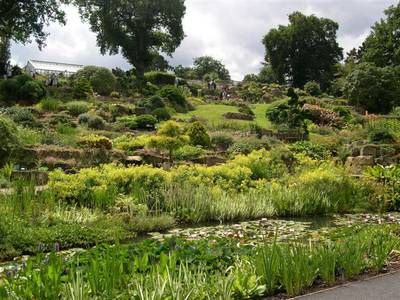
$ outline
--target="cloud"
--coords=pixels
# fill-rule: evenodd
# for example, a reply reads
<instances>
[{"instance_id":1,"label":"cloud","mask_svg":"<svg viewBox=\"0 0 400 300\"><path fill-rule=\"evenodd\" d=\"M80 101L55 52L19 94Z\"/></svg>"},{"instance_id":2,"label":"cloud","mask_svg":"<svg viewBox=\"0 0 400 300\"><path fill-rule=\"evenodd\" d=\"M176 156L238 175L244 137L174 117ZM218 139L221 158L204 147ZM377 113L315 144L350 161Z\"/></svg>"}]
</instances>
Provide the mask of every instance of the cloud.
<instances>
[{"instance_id":1,"label":"cloud","mask_svg":"<svg viewBox=\"0 0 400 300\"><path fill-rule=\"evenodd\" d=\"M209 55L221 60L229 69L234 79L241 79L245 74L257 72L264 58L264 50L261 40L268 31L280 24L284 25L288 23L287 16L295 10L333 19L339 23L338 42L347 51L354 47L358 47L364 40L373 24L382 17L384 9L398 2L393 0L224 0L186 0L187 11L184 21L184 28L187 36L169 61L173 64L191 65L194 57ZM88 24L82 23L76 9L72 7L66 8L68 21L65 27L53 23L48 29L50 35L47 41L47 47L40 52L34 44L12 46L13 61L23 65L30 59L37 59L79 63L88 65L92 64L111 67L131 68L121 55L112 56L106 55L102 57L96 44L96 36L90 30Z\"/></svg>"}]
</instances>

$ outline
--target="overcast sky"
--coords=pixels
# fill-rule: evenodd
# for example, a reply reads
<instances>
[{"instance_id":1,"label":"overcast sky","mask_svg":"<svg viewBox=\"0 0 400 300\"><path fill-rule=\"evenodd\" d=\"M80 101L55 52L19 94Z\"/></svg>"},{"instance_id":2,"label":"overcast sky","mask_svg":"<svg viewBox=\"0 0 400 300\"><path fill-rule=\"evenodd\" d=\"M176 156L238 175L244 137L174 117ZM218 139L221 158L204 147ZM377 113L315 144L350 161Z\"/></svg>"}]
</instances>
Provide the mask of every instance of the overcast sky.
<instances>
[{"instance_id":1,"label":"overcast sky","mask_svg":"<svg viewBox=\"0 0 400 300\"><path fill-rule=\"evenodd\" d=\"M338 34L339 44L347 51L361 44L367 35L372 25L383 16L384 9L399 2L394 0L186 0L187 11L184 21L184 28L186 37L170 61L174 65L181 64L187 66L191 65L194 57L205 55L210 55L222 61L230 71L233 79L240 80L245 74L257 72L261 66L264 56L264 50L261 40L268 31L280 24L288 24L288 14L296 10L304 13L331 18L339 23L340 27ZM121 55L111 56L102 56L96 44L96 38L87 24L82 23L75 8L67 7L67 26L61 26L54 24L47 29L50 35L47 41L47 46L40 52L35 44L21 45L13 45L12 50L13 61L23 66L30 59L48 60L83 64L88 65L92 64L109 67L120 67L124 69L131 68Z\"/></svg>"}]
</instances>

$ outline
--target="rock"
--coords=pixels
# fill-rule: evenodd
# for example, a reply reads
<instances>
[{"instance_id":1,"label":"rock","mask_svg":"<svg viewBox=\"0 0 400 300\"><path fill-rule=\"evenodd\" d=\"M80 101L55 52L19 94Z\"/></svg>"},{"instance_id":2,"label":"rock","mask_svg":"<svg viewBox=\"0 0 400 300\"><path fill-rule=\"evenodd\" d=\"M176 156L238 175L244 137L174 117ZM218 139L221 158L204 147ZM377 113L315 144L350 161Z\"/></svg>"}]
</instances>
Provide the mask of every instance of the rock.
<instances>
[{"instance_id":1,"label":"rock","mask_svg":"<svg viewBox=\"0 0 400 300\"><path fill-rule=\"evenodd\" d=\"M141 165L143 162L143 157L139 156L129 156L125 158L124 163L124 164L128 166L131 165Z\"/></svg>"},{"instance_id":2,"label":"rock","mask_svg":"<svg viewBox=\"0 0 400 300\"><path fill-rule=\"evenodd\" d=\"M362 147L360 152L360 156L371 156L375 158L379 156L380 154L380 148L382 148L378 145L366 145Z\"/></svg>"},{"instance_id":3,"label":"rock","mask_svg":"<svg viewBox=\"0 0 400 300\"><path fill-rule=\"evenodd\" d=\"M279 97L279 98L283 97L283 93L280 89L274 88L271 90L272 95L275 97Z\"/></svg>"},{"instance_id":4,"label":"rock","mask_svg":"<svg viewBox=\"0 0 400 300\"><path fill-rule=\"evenodd\" d=\"M367 167L375 165L375 161L373 156L359 156L355 157L348 157L346 162L346 166L350 167L353 174L362 174L362 173Z\"/></svg>"}]
</instances>

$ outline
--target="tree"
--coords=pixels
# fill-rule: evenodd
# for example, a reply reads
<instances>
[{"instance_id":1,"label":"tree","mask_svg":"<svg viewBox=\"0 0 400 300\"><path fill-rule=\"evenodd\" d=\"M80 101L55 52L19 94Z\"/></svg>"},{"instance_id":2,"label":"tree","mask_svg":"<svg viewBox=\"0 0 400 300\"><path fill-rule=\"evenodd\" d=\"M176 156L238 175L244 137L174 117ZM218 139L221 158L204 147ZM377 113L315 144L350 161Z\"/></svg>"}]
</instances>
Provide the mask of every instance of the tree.
<instances>
[{"instance_id":1,"label":"tree","mask_svg":"<svg viewBox=\"0 0 400 300\"><path fill-rule=\"evenodd\" d=\"M289 82L294 86L302 89L306 83L313 80L318 82L324 90L328 88L329 84L334 74L334 67L343 57L343 50L339 46L336 40L336 34L339 27L337 23L329 19L323 18L319 18L313 15L307 16L299 12L294 12L289 17L290 24L286 26L280 26L276 29L272 29L263 39L263 43L266 49L266 60L271 66L279 82L283 84Z\"/></svg>"},{"instance_id":2,"label":"tree","mask_svg":"<svg viewBox=\"0 0 400 300\"><path fill-rule=\"evenodd\" d=\"M86 66L80 70L75 74L74 73L73 79L85 78L89 81L92 87L94 92L104 96L109 96L111 92L115 90L117 82L117 80L113 73L108 69L103 67L93 66Z\"/></svg>"},{"instance_id":3,"label":"tree","mask_svg":"<svg viewBox=\"0 0 400 300\"><path fill-rule=\"evenodd\" d=\"M275 108L271 109L267 111L267 118L275 124L286 127L291 130L301 130L306 133L308 132L307 127L305 121L307 118L307 116L303 109L305 102L299 100L299 96L294 92L293 88L290 88L287 95L290 97L289 102L281 104Z\"/></svg>"},{"instance_id":4,"label":"tree","mask_svg":"<svg viewBox=\"0 0 400 300\"><path fill-rule=\"evenodd\" d=\"M229 72L226 68L221 61L215 59L209 56L203 56L194 59L194 69L197 75L198 80L199 79L203 79L204 76L210 74L215 74L219 77L216 79L225 80L230 80L230 76Z\"/></svg>"},{"instance_id":5,"label":"tree","mask_svg":"<svg viewBox=\"0 0 400 300\"><path fill-rule=\"evenodd\" d=\"M186 10L183 0L74 0L79 8L82 18L90 23L92 31L97 32L97 42L102 54L108 53L115 54L121 53L135 68L138 79L143 79L144 73L152 64L156 56L161 52L171 55L180 44L184 37L182 20Z\"/></svg>"},{"instance_id":6,"label":"tree","mask_svg":"<svg viewBox=\"0 0 400 300\"><path fill-rule=\"evenodd\" d=\"M383 19L378 22L372 27L372 31L363 44L359 51L361 52L363 61L365 62L374 63L376 66L381 67L400 64L400 3L396 6L392 6L385 10L386 19Z\"/></svg>"},{"instance_id":7,"label":"tree","mask_svg":"<svg viewBox=\"0 0 400 300\"><path fill-rule=\"evenodd\" d=\"M163 72L167 71L171 69L171 67L168 62L163 56L159 54L155 54L151 63L146 70L147 71L158 71Z\"/></svg>"},{"instance_id":8,"label":"tree","mask_svg":"<svg viewBox=\"0 0 400 300\"><path fill-rule=\"evenodd\" d=\"M398 66L397 68L389 67L381 68L369 63L361 63L347 78L345 88L345 93L349 99L351 104L370 112L387 113L394 107L400 104L400 70Z\"/></svg>"},{"instance_id":9,"label":"tree","mask_svg":"<svg viewBox=\"0 0 400 300\"><path fill-rule=\"evenodd\" d=\"M7 71L8 63L10 59L10 39L8 38L0 38L0 77L2 77L1 75L7 74Z\"/></svg>"},{"instance_id":10,"label":"tree","mask_svg":"<svg viewBox=\"0 0 400 300\"><path fill-rule=\"evenodd\" d=\"M56 21L62 24L65 24L65 14L61 8L61 4L68 3L70 0L22 0L18 1L12 0L1 0L0 5L0 42L3 48L5 44L9 49L10 39L16 42L25 43L30 42L30 38L33 37L41 49L44 46L45 40L48 34L43 30L51 22ZM6 55L1 55L0 70L0 75L4 75L5 71L4 66L8 62L4 60L10 58Z\"/></svg>"}]
</instances>

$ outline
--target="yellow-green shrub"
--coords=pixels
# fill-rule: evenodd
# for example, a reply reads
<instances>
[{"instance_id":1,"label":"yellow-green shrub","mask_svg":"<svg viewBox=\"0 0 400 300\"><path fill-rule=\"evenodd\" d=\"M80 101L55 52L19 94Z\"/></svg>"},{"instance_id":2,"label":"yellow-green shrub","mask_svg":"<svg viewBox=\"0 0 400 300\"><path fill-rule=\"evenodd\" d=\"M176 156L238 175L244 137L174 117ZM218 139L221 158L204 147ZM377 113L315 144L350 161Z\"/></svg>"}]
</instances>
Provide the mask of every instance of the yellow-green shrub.
<instances>
[{"instance_id":1,"label":"yellow-green shrub","mask_svg":"<svg viewBox=\"0 0 400 300\"><path fill-rule=\"evenodd\" d=\"M78 145L84 148L92 148L90 149L97 148L111 150L113 145L112 144L111 140L106 137L98 135L90 134L92 135L85 136L81 138L78 142Z\"/></svg>"}]
</instances>

